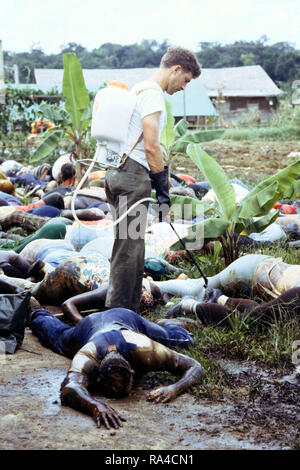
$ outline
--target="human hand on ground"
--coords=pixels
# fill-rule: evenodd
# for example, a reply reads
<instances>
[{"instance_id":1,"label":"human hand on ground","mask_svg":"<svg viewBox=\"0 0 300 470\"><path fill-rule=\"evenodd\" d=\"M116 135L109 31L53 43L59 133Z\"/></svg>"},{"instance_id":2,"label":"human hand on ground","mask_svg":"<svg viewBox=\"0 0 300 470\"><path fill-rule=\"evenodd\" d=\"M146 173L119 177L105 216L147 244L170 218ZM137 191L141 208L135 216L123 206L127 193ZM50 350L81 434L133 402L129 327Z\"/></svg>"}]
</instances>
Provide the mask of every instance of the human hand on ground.
<instances>
[{"instance_id":1,"label":"human hand on ground","mask_svg":"<svg viewBox=\"0 0 300 470\"><path fill-rule=\"evenodd\" d=\"M95 421L98 428L100 428L103 422L107 430L111 427L117 429L122 426L121 421L127 421L121 415L112 408L105 404L100 402L95 402L92 406L93 418Z\"/></svg>"},{"instance_id":2,"label":"human hand on ground","mask_svg":"<svg viewBox=\"0 0 300 470\"><path fill-rule=\"evenodd\" d=\"M170 401L176 398L177 394L176 390L173 385L169 385L171 386L167 386L159 387L153 390L148 394L147 399L149 401L153 401L156 403L161 403L159 402L165 403Z\"/></svg>"}]
</instances>

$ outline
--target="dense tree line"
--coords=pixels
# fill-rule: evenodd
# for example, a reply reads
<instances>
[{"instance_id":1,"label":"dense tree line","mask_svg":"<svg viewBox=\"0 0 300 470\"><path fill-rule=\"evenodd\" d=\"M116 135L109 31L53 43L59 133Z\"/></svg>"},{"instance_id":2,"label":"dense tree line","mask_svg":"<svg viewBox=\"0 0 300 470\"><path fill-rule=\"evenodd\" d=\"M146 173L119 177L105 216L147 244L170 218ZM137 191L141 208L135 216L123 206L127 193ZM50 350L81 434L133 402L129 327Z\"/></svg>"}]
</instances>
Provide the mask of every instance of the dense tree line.
<instances>
[{"instance_id":1,"label":"dense tree line","mask_svg":"<svg viewBox=\"0 0 300 470\"><path fill-rule=\"evenodd\" d=\"M34 68L63 68L62 57L64 53L73 52L77 55L83 68L120 68L159 67L160 59L170 45L166 39L161 43L154 40L143 40L140 44L122 45L110 43L106 43L90 51L79 44L72 42L63 47L58 54L45 54L41 48L35 46L28 52L17 53L4 51L4 62L6 66L19 65L20 80L23 83L34 83ZM223 45L217 42L199 42L199 50L195 52L203 68L233 67L247 65L261 65L275 82L286 82L294 80L300 77L300 52L287 42L280 42L272 45L268 45L268 39L264 36L256 41L238 41L231 44Z\"/></svg>"},{"instance_id":2,"label":"dense tree line","mask_svg":"<svg viewBox=\"0 0 300 470\"><path fill-rule=\"evenodd\" d=\"M261 65L273 80L277 82L288 82L300 78L300 50L295 49L292 45L287 42L281 42L270 45L267 44L267 37L265 35L257 41L245 42L247 41L238 41L232 44L224 45L215 42L211 43L203 42L199 43L200 51L197 55L204 68L236 67L246 65Z\"/></svg>"}]
</instances>

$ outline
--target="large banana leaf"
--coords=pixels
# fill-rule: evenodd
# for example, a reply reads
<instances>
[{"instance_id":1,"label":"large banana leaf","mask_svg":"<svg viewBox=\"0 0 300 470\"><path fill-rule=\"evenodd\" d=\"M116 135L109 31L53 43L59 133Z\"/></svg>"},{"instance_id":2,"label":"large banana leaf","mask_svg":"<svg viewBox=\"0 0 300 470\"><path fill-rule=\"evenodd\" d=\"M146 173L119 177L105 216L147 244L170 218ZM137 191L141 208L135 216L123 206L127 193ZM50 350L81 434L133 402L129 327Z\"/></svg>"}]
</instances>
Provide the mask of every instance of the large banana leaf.
<instances>
[{"instance_id":1,"label":"large banana leaf","mask_svg":"<svg viewBox=\"0 0 300 470\"><path fill-rule=\"evenodd\" d=\"M175 141L176 133L174 126L174 122L175 122L173 115L172 116L171 103L167 100L165 100L165 103L167 115L166 123L161 134L160 139L160 144L164 146L166 150L170 149Z\"/></svg>"},{"instance_id":2,"label":"large banana leaf","mask_svg":"<svg viewBox=\"0 0 300 470\"><path fill-rule=\"evenodd\" d=\"M244 235L249 235L252 233L258 233L262 231L266 228L272 223L275 222L279 214L278 210L272 211L256 220L252 218L245 219L241 218L239 220L235 227L236 232L240 233Z\"/></svg>"},{"instance_id":3,"label":"large banana leaf","mask_svg":"<svg viewBox=\"0 0 300 470\"><path fill-rule=\"evenodd\" d=\"M252 196L256 194L276 181L278 183L277 194L277 200L283 197L283 196L290 188L295 179L296 180L300 173L300 159L298 160L274 175L266 179L257 185L243 200L244 205L248 199L252 198ZM277 201L275 199L274 203Z\"/></svg>"},{"instance_id":4,"label":"large banana leaf","mask_svg":"<svg viewBox=\"0 0 300 470\"><path fill-rule=\"evenodd\" d=\"M221 166L200 147L200 145L190 144L188 145L187 152L189 156L198 167L214 191L223 215L224 219L230 220L236 209L236 198L234 189L227 176Z\"/></svg>"},{"instance_id":5,"label":"large banana leaf","mask_svg":"<svg viewBox=\"0 0 300 470\"><path fill-rule=\"evenodd\" d=\"M90 125L92 117L92 112L93 106L91 101L88 106L83 112L83 113L81 117L81 130L83 131L87 129Z\"/></svg>"},{"instance_id":6,"label":"large banana leaf","mask_svg":"<svg viewBox=\"0 0 300 470\"><path fill-rule=\"evenodd\" d=\"M78 133L80 130L80 121L84 110L88 107L90 100L88 92L85 85L84 79L80 62L73 53L68 53L63 55L64 68L63 83L63 92L66 98L65 106L71 117L73 127Z\"/></svg>"},{"instance_id":7,"label":"large banana leaf","mask_svg":"<svg viewBox=\"0 0 300 470\"><path fill-rule=\"evenodd\" d=\"M182 135L175 143L172 148L172 152L175 152L183 154L187 154L187 147L189 143L196 143L205 142L217 139L223 135L224 131L222 130L216 130L206 131L200 130L198 131L189 131Z\"/></svg>"},{"instance_id":8,"label":"large banana leaf","mask_svg":"<svg viewBox=\"0 0 300 470\"><path fill-rule=\"evenodd\" d=\"M204 202L198 199L186 196L182 196L173 194L170 194L171 208L171 213L175 220L180 218L187 220L191 220L196 217L206 213L211 210L211 206Z\"/></svg>"},{"instance_id":9,"label":"large banana leaf","mask_svg":"<svg viewBox=\"0 0 300 470\"><path fill-rule=\"evenodd\" d=\"M226 220L219 218L209 218L199 223L192 225L188 227L188 235L182 238L182 240L188 249L201 249L203 245L204 241L217 238L223 234L230 224L230 222ZM180 250L183 248L179 240L171 246L170 250Z\"/></svg>"},{"instance_id":10,"label":"large banana leaf","mask_svg":"<svg viewBox=\"0 0 300 470\"><path fill-rule=\"evenodd\" d=\"M245 197L240 203L240 206L236 211L234 215L234 219L237 220L240 218L244 218L257 217L265 215L274 205L278 199L278 181L275 181L268 186L264 188L245 201Z\"/></svg>"},{"instance_id":11,"label":"large banana leaf","mask_svg":"<svg viewBox=\"0 0 300 470\"><path fill-rule=\"evenodd\" d=\"M283 193L282 199L289 199L293 200L298 199L300 198L300 180L297 180L292 183L292 184L284 194Z\"/></svg>"},{"instance_id":12,"label":"large banana leaf","mask_svg":"<svg viewBox=\"0 0 300 470\"><path fill-rule=\"evenodd\" d=\"M71 122L69 117L67 113L62 109L55 105L52 105L44 103L40 105L39 110L43 115L45 118L55 123L64 124L68 124Z\"/></svg>"},{"instance_id":13,"label":"large banana leaf","mask_svg":"<svg viewBox=\"0 0 300 470\"><path fill-rule=\"evenodd\" d=\"M41 160L47 157L57 146L64 133L62 130L57 130L52 132L48 132L46 137L42 143L40 145L30 157L30 163L36 162Z\"/></svg>"},{"instance_id":14,"label":"large banana leaf","mask_svg":"<svg viewBox=\"0 0 300 470\"><path fill-rule=\"evenodd\" d=\"M183 136L187 131L189 124L185 119L181 119L175 126L176 137L178 138Z\"/></svg>"}]
</instances>

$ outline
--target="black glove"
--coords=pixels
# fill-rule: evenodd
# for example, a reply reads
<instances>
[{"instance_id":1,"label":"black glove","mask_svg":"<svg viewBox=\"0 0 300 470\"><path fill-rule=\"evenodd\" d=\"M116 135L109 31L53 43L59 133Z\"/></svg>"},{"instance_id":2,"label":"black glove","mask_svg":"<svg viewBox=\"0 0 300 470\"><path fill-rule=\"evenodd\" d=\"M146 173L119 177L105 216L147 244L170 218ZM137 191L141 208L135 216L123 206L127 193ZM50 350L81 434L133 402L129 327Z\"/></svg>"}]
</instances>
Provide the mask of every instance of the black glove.
<instances>
[{"instance_id":1,"label":"black glove","mask_svg":"<svg viewBox=\"0 0 300 470\"><path fill-rule=\"evenodd\" d=\"M168 168L166 165L161 172L155 173L150 172L150 176L152 188L156 190L156 194L158 205L159 218L159 222L166 218L169 212L171 204L169 196L169 185L168 172Z\"/></svg>"}]
</instances>

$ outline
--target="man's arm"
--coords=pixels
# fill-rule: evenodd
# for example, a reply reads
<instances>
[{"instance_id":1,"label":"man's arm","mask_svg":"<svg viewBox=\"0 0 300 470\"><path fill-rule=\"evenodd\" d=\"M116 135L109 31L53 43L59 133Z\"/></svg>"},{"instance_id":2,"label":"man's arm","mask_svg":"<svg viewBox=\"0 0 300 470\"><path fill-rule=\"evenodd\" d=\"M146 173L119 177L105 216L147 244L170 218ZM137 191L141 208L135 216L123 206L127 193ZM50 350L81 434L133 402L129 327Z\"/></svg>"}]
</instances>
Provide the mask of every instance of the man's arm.
<instances>
[{"instance_id":1,"label":"man's arm","mask_svg":"<svg viewBox=\"0 0 300 470\"><path fill-rule=\"evenodd\" d=\"M154 300L162 301L160 302L164 305L166 305L170 300L168 294L167 294L160 290L160 289L153 281L149 281L150 285L151 293L153 296Z\"/></svg>"},{"instance_id":2,"label":"man's arm","mask_svg":"<svg viewBox=\"0 0 300 470\"><path fill-rule=\"evenodd\" d=\"M62 309L67 319L72 322L78 323L83 317L80 313L81 311L88 310L98 309L104 305L107 291L107 286L105 285L101 287L92 291L77 295L65 301L62 305Z\"/></svg>"},{"instance_id":3,"label":"man's arm","mask_svg":"<svg viewBox=\"0 0 300 470\"><path fill-rule=\"evenodd\" d=\"M146 373L152 371L167 371L176 375L181 375L181 379L172 385L160 387L150 392L148 396L148 400L152 400L156 402L166 402L173 399L192 385L200 380L204 374L204 370L199 362L185 355L176 352L158 342L151 339L147 334L135 332L130 330L122 330L122 334L127 342L136 344L136 348L131 352L132 367L138 373Z\"/></svg>"},{"instance_id":4,"label":"man's arm","mask_svg":"<svg viewBox=\"0 0 300 470\"><path fill-rule=\"evenodd\" d=\"M93 417L98 427L103 423L108 430L111 426L115 428L122 426L121 422L126 420L112 408L99 400L93 398L88 391L89 384L93 384L96 380L96 377L99 365L94 356L96 346L92 343L88 343L74 357L70 370L62 383L60 393L62 405L71 407Z\"/></svg>"},{"instance_id":5,"label":"man's arm","mask_svg":"<svg viewBox=\"0 0 300 470\"><path fill-rule=\"evenodd\" d=\"M204 374L204 371L200 363L189 357L171 350L171 354L166 362L164 370L172 373L176 375L183 374L180 380L173 384L172 385L159 387L151 391L148 395L147 400L152 401L156 403L161 402L165 403L176 398L180 394L202 378Z\"/></svg>"},{"instance_id":6,"label":"man's arm","mask_svg":"<svg viewBox=\"0 0 300 470\"><path fill-rule=\"evenodd\" d=\"M159 140L159 130L160 116L161 112L155 112L144 117L142 121L143 129L144 143L144 147L147 161L149 165L151 173L156 173L160 172L164 170L164 165L162 153Z\"/></svg>"},{"instance_id":7,"label":"man's arm","mask_svg":"<svg viewBox=\"0 0 300 470\"><path fill-rule=\"evenodd\" d=\"M121 416L115 410L99 400L94 399L89 393L87 389L88 384L87 378L82 374L75 372L68 372L68 373L61 386L61 390L60 394L61 398L61 404L64 406L68 406L91 416L92 416L98 428L103 423L108 430L111 426L117 429L122 425L121 421L127 421Z\"/></svg>"}]
</instances>

